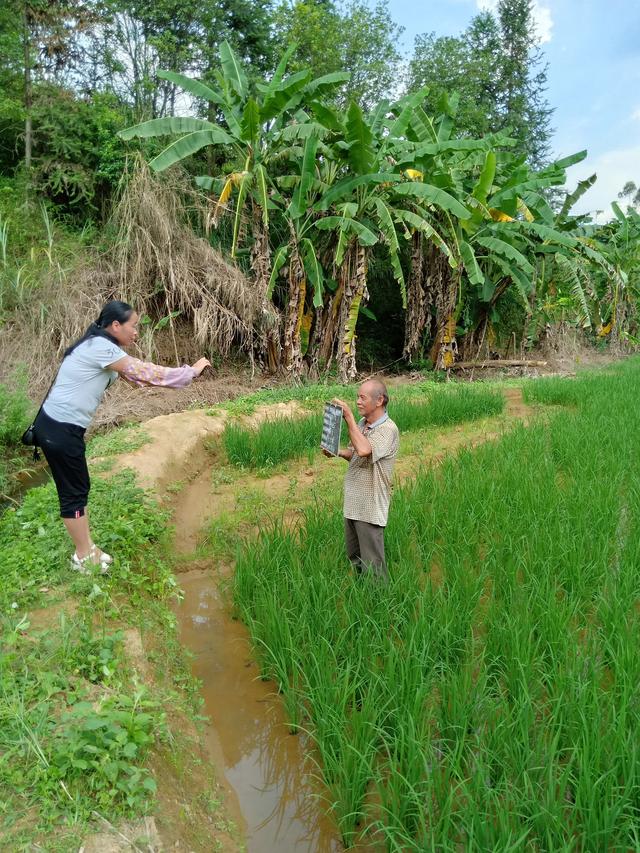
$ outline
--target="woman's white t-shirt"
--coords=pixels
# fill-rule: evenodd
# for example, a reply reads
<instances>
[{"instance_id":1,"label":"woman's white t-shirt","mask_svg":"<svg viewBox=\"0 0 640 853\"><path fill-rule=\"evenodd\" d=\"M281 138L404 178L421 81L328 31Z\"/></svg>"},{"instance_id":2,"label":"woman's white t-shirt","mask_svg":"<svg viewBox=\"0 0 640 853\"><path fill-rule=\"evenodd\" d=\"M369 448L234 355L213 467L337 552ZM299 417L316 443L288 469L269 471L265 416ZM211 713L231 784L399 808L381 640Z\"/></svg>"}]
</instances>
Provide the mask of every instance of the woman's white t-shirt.
<instances>
[{"instance_id":1,"label":"woman's white t-shirt","mask_svg":"<svg viewBox=\"0 0 640 853\"><path fill-rule=\"evenodd\" d=\"M126 352L116 344L101 336L94 336L85 341L63 360L56 380L43 406L44 412L56 421L73 424L86 428L90 423L107 387L117 378L118 373L106 369L107 365L111 364L126 356Z\"/></svg>"}]
</instances>

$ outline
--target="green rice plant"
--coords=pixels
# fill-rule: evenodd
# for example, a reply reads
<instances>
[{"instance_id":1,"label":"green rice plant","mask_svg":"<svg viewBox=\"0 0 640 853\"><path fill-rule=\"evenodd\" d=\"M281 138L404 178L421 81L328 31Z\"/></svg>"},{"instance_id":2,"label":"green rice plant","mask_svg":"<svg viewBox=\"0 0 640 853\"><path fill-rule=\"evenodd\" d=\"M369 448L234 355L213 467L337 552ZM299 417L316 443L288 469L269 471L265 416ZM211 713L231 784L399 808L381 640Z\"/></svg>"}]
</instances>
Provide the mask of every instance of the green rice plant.
<instances>
[{"instance_id":1,"label":"green rice plant","mask_svg":"<svg viewBox=\"0 0 640 853\"><path fill-rule=\"evenodd\" d=\"M223 434L223 442L229 463L244 468L269 468L280 464L288 459L308 456L310 464L319 446L322 424L322 414L318 412L307 417L270 419L264 422L254 429L247 429L233 422L228 423ZM443 390L425 401L413 402L406 396L407 392L399 393L389 406L389 413L402 432L436 426L444 426L499 414L504 410L504 397L500 392L481 388L477 389L466 386L457 386L450 390ZM346 430L343 430L343 441L347 441Z\"/></svg>"},{"instance_id":2,"label":"green rice plant","mask_svg":"<svg viewBox=\"0 0 640 853\"><path fill-rule=\"evenodd\" d=\"M346 844L360 837L382 839L388 850L625 850L638 848L638 808L640 804L640 750L637 745L640 606L640 421L629 414L640 390L640 362L635 358L609 372L581 377L570 382L575 408L510 431L498 442L462 452L395 490L386 537L391 580L384 589L352 574L343 553L341 507L319 502L308 509L296 530L264 526L257 541L246 541L238 556L234 593L237 610L276 660L285 655L287 673L297 672L296 694L302 718ZM264 632L281 600L280 615L289 625ZM375 805L366 801L373 784Z\"/></svg>"},{"instance_id":3,"label":"green rice plant","mask_svg":"<svg viewBox=\"0 0 640 853\"><path fill-rule=\"evenodd\" d=\"M273 467L288 459L302 457L319 447L322 424L322 415L314 415L304 418L280 418L265 421L252 431L233 423L227 424L223 436L223 441L229 462L239 467L250 468L262 468Z\"/></svg>"},{"instance_id":4,"label":"green rice plant","mask_svg":"<svg viewBox=\"0 0 640 853\"><path fill-rule=\"evenodd\" d=\"M526 403L539 403L547 405L554 405L575 406L579 405L584 396L585 388L585 378L578 381L570 378L552 377L545 377L533 380L523 385L523 398Z\"/></svg>"},{"instance_id":5,"label":"green rice plant","mask_svg":"<svg viewBox=\"0 0 640 853\"><path fill-rule=\"evenodd\" d=\"M504 396L500 391L467 385L458 385L448 389L439 389L439 393L433 394L428 401L418 403L406 398L392 399L389 405L389 413L401 432L436 426L448 426L485 417L500 415L504 409Z\"/></svg>"}]
</instances>

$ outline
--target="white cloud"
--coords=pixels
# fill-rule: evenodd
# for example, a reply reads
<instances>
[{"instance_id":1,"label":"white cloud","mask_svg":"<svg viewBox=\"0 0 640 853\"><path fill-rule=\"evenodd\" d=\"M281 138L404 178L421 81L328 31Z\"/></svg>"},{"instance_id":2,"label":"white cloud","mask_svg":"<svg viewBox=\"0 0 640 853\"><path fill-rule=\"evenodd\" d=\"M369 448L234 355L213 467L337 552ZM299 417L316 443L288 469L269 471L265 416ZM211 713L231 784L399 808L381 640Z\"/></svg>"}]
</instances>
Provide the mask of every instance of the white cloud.
<instances>
[{"instance_id":1,"label":"white cloud","mask_svg":"<svg viewBox=\"0 0 640 853\"><path fill-rule=\"evenodd\" d=\"M550 8L544 5L538 0L534 0L532 10L539 43L542 44L550 42L552 37L553 22ZM498 0L476 0L477 7L481 10L487 10L493 13L497 11Z\"/></svg>"},{"instance_id":2,"label":"white cloud","mask_svg":"<svg viewBox=\"0 0 640 853\"><path fill-rule=\"evenodd\" d=\"M640 121L640 107L639 107L632 113L631 118L633 120Z\"/></svg>"},{"instance_id":3,"label":"white cloud","mask_svg":"<svg viewBox=\"0 0 640 853\"><path fill-rule=\"evenodd\" d=\"M640 145L627 148L615 149L604 152L596 157L587 159L568 170L567 188L572 191L579 180L583 180L595 172L598 177L596 182L582 197L572 209L572 213L578 214L603 210L605 219L610 218L612 214L610 205L612 201L617 201L619 193L627 181L640 182L639 166L640 162Z\"/></svg>"}]
</instances>

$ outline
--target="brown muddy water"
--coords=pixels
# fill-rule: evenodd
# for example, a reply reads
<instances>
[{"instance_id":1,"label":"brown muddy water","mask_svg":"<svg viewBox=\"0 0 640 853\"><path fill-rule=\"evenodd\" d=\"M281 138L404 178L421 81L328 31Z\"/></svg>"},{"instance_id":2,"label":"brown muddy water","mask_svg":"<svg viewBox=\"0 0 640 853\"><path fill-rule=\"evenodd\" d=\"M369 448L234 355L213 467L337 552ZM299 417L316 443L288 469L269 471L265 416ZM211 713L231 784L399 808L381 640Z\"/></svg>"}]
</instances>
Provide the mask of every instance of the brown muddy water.
<instances>
[{"instance_id":1,"label":"brown muddy water","mask_svg":"<svg viewBox=\"0 0 640 853\"><path fill-rule=\"evenodd\" d=\"M260 681L257 666L253 663L247 631L242 624L230 618L218 590L219 580L213 572L196 570L179 575L185 598L176 609L182 645L193 653L192 673L201 681L206 713L211 721L207 734L208 746L214 763L224 774L240 815L235 816L243 831L248 853L332 853L343 849L336 826L325 814L317 783L311 778L309 765L304 760L304 736L289 734L279 698L274 693L274 683Z\"/></svg>"}]
</instances>

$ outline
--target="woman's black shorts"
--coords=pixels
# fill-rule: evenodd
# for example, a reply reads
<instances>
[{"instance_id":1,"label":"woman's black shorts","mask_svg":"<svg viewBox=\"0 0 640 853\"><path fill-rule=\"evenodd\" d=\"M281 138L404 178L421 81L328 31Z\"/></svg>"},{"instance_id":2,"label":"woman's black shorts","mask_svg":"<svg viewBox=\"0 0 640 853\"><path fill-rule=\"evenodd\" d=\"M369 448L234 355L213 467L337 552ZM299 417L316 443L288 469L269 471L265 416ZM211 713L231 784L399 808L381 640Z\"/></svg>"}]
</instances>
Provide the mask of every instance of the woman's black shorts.
<instances>
[{"instance_id":1,"label":"woman's black shorts","mask_svg":"<svg viewBox=\"0 0 640 853\"><path fill-rule=\"evenodd\" d=\"M90 487L90 479L85 455L84 428L73 424L55 421L41 409L35 423L36 441L41 448L49 465L57 489L60 505L61 518L79 518L85 514Z\"/></svg>"}]
</instances>

